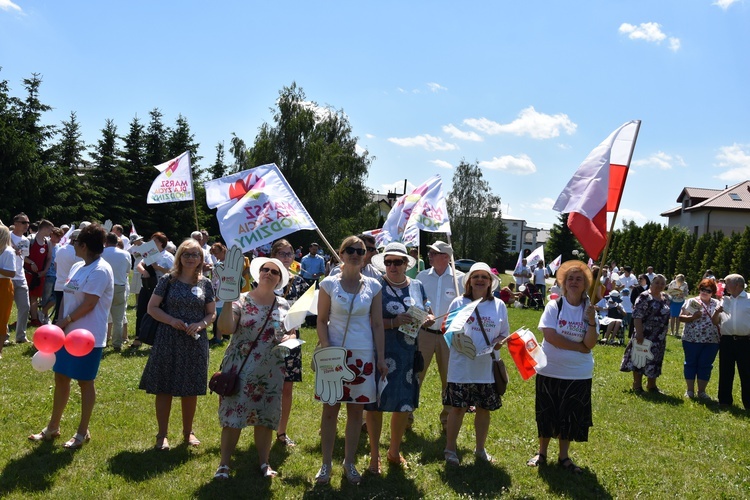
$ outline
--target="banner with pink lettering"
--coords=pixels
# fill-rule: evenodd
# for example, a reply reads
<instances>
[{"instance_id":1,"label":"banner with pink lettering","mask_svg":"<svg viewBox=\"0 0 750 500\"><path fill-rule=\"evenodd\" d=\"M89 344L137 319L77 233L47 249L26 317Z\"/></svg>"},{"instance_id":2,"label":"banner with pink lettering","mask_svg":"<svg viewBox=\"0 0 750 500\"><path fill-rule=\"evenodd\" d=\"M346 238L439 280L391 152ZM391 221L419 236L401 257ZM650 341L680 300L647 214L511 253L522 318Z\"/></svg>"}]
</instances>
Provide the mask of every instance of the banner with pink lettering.
<instances>
[{"instance_id":1,"label":"banner with pink lettering","mask_svg":"<svg viewBox=\"0 0 750 500\"><path fill-rule=\"evenodd\" d=\"M408 246L417 246L419 242L419 230L451 234L449 218L445 198L442 189L442 181L440 175L436 174L410 193L400 197L390 211L382 229L387 234L383 237L389 241L401 242Z\"/></svg>"},{"instance_id":2,"label":"banner with pink lettering","mask_svg":"<svg viewBox=\"0 0 750 500\"><path fill-rule=\"evenodd\" d=\"M185 201L190 201L194 199L194 193L189 150L179 156L173 159L156 166L155 167L160 173L151 185L147 198L147 204L156 204Z\"/></svg>"},{"instance_id":3,"label":"banner with pink lettering","mask_svg":"<svg viewBox=\"0 0 750 500\"><path fill-rule=\"evenodd\" d=\"M302 229L316 230L317 226L280 171L275 164L268 164L204 183L207 202L210 209L217 208L217 217L222 235L228 247L237 244L243 253Z\"/></svg>"}]
</instances>

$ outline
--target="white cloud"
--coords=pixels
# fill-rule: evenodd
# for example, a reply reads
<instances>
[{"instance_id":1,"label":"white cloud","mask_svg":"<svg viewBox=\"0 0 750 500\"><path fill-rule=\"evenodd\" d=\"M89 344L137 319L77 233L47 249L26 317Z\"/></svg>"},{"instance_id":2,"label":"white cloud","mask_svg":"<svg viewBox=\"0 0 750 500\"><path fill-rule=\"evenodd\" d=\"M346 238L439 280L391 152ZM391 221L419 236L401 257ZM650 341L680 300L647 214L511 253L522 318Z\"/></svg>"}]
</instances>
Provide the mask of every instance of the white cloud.
<instances>
[{"instance_id":1,"label":"white cloud","mask_svg":"<svg viewBox=\"0 0 750 500\"><path fill-rule=\"evenodd\" d=\"M485 118L473 119L465 119L463 124L490 135L495 135L503 133L510 133L520 136L527 135L536 139L546 139L558 137L561 131L571 136L576 131L577 125L571 121L566 114L549 115L537 112L532 105L520 112L517 119L508 124L501 124Z\"/></svg>"},{"instance_id":2,"label":"white cloud","mask_svg":"<svg viewBox=\"0 0 750 500\"><path fill-rule=\"evenodd\" d=\"M726 11L731 5L739 1L740 0L717 0L711 5L715 5Z\"/></svg>"},{"instance_id":3,"label":"white cloud","mask_svg":"<svg viewBox=\"0 0 750 500\"><path fill-rule=\"evenodd\" d=\"M302 101L298 104L304 109L311 110L314 114L316 122L320 123L329 119L333 118L336 114L334 110L328 107L324 107L317 104L313 102L306 101ZM343 116L346 117L345 113Z\"/></svg>"},{"instance_id":4,"label":"white cloud","mask_svg":"<svg viewBox=\"0 0 750 500\"><path fill-rule=\"evenodd\" d=\"M405 138L389 138L388 141L403 147L421 147L429 151L449 151L459 149L456 145L446 142L441 138L432 136L428 134Z\"/></svg>"},{"instance_id":5,"label":"white cloud","mask_svg":"<svg viewBox=\"0 0 750 500\"><path fill-rule=\"evenodd\" d=\"M453 169L453 165L450 163L446 161L442 160L432 160L429 162L441 168L448 169Z\"/></svg>"},{"instance_id":6,"label":"white cloud","mask_svg":"<svg viewBox=\"0 0 750 500\"><path fill-rule=\"evenodd\" d=\"M678 155L671 155L661 151L653 154L646 158L632 161L631 165L635 167L654 167L663 170L668 170L674 167L682 167L686 166L686 163L682 157Z\"/></svg>"},{"instance_id":7,"label":"white cloud","mask_svg":"<svg viewBox=\"0 0 750 500\"><path fill-rule=\"evenodd\" d=\"M629 209L625 208L620 208L618 211L618 220L621 226L625 220L632 221L639 223L644 223L648 221L648 217L647 217L642 213L636 210Z\"/></svg>"},{"instance_id":8,"label":"white cloud","mask_svg":"<svg viewBox=\"0 0 750 500\"><path fill-rule=\"evenodd\" d=\"M530 208L538 210L552 210L556 200L546 197L541 199L536 202L529 204Z\"/></svg>"},{"instance_id":9,"label":"white cloud","mask_svg":"<svg viewBox=\"0 0 750 500\"><path fill-rule=\"evenodd\" d=\"M463 131L459 129L452 124L442 126L442 130L452 138L455 139L471 141L480 142L484 140L480 135L475 132L471 131Z\"/></svg>"},{"instance_id":10,"label":"white cloud","mask_svg":"<svg viewBox=\"0 0 750 500\"><path fill-rule=\"evenodd\" d=\"M564 150L569 150L573 147L571 145L564 143L560 143L557 145L559 149Z\"/></svg>"},{"instance_id":11,"label":"white cloud","mask_svg":"<svg viewBox=\"0 0 750 500\"><path fill-rule=\"evenodd\" d=\"M365 133L365 137L368 139L373 139L377 137L373 134L371 134L367 133L366 135Z\"/></svg>"},{"instance_id":12,"label":"white cloud","mask_svg":"<svg viewBox=\"0 0 750 500\"><path fill-rule=\"evenodd\" d=\"M9 0L0 0L0 9L7 11L14 10L18 12L22 12L22 11L21 7L14 3L13 1Z\"/></svg>"},{"instance_id":13,"label":"white cloud","mask_svg":"<svg viewBox=\"0 0 750 500\"><path fill-rule=\"evenodd\" d=\"M619 33L627 35L630 40L642 40L659 44L667 38L667 35L663 32L659 23L653 22L646 22L637 26L627 23L622 23L619 29ZM681 43L679 39L675 37L669 37L669 49L675 52L679 50Z\"/></svg>"},{"instance_id":14,"label":"white cloud","mask_svg":"<svg viewBox=\"0 0 750 500\"><path fill-rule=\"evenodd\" d=\"M436 93L442 90L443 91L449 90L445 87L437 83L433 82L430 82L426 84L432 92Z\"/></svg>"},{"instance_id":15,"label":"white cloud","mask_svg":"<svg viewBox=\"0 0 750 500\"><path fill-rule=\"evenodd\" d=\"M750 145L741 145L736 143L731 146L725 146L720 149L716 157L718 161L717 166L727 168L728 170L719 175L717 178L728 181L741 181L750 178Z\"/></svg>"},{"instance_id":16,"label":"white cloud","mask_svg":"<svg viewBox=\"0 0 750 500\"><path fill-rule=\"evenodd\" d=\"M499 157L493 157L492 160L478 162L478 166L493 170L500 170L521 175L526 175L534 173L537 171L536 166L528 155L524 154L516 156L507 155Z\"/></svg>"}]
</instances>

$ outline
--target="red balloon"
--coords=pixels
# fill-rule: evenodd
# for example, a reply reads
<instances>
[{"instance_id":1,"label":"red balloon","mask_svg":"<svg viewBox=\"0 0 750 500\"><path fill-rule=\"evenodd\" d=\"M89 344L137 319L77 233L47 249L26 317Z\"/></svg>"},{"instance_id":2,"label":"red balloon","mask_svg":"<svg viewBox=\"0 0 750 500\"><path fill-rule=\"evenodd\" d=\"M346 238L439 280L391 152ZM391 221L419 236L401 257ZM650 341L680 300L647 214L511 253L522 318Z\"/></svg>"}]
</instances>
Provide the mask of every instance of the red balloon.
<instances>
[{"instance_id":1,"label":"red balloon","mask_svg":"<svg viewBox=\"0 0 750 500\"><path fill-rule=\"evenodd\" d=\"M62 329L55 325L50 324L46 324L37 328L33 335L33 343L37 350L44 353L54 353L60 349L61 349L65 342L65 335Z\"/></svg>"},{"instance_id":2,"label":"red balloon","mask_svg":"<svg viewBox=\"0 0 750 500\"><path fill-rule=\"evenodd\" d=\"M76 329L66 334L64 344L66 349L71 355L79 357L85 356L93 350L95 343L94 335L89 331L85 329Z\"/></svg>"},{"instance_id":3,"label":"red balloon","mask_svg":"<svg viewBox=\"0 0 750 500\"><path fill-rule=\"evenodd\" d=\"M550 300L557 300L559 297L560 296L556 293L551 293L549 297Z\"/></svg>"}]
</instances>

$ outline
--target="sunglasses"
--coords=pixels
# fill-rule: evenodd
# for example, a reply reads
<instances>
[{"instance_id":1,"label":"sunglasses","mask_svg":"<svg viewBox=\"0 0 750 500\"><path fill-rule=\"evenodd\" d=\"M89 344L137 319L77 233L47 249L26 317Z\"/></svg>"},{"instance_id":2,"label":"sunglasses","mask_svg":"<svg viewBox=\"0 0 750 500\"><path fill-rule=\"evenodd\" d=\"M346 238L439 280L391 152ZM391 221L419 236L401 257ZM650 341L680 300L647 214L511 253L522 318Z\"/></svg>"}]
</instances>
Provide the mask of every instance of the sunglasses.
<instances>
[{"instance_id":1,"label":"sunglasses","mask_svg":"<svg viewBox=\"0 0 750 500\"><path fill-rule=\"evenodd\" d=\"M708 288L700 288L700 290L699 291L703 293L703 292L711 294L713 294L713 290L712 290Z\"/></svg>"},{"instance_id":2,"label":"sunglasses","mask_svg":"<svg viewBox=\"0 0 750 500\"><path fill-rule=\"evenodd\" d=\"M280 276L281 274L282 273L278 270L265 267L261 267L259 271L269 273L275 276Z\"/></svg>"},{"instance_id":3,"label":"sunglasses","mask_svg":"<svg viewBox=\"0 0 750 500\"><path fill-rule=\"evenodd\" d=\"M365 249L361 248L357 248L350 246L349 246L344 249L345 254L352 255L356 253L357 255L361 256L365 255L366 251Z\"/></svg>"},{"instance_id":4,"label":"sunglasses","mask_svg":"<svg viewBox=\"0 0 750 500\"><path fill-rule=\"evenodd\" d=\"M366 250L369 252L377 252L377 248L376 247L368 246L367 245Z\"/></svg>"},{"instance_id":5,"label":"sunglasses","mask_svg":"<svg viewBox=\"0 0 750 500\"><path fill-rule=\"evenodd\" d=\"M384 264L386 267L395 266L397 267L402 265L406 262L402 259L398 259L400 260L384 260Z\"/></svg>"},{"instance_id":6,"label":"sunglasses","mask_svg":"<svg viewBox=\"0 0 750 500\"><path fill-rule=\"evenodd\" d=\"M181 254L181 256L187 258L191 258L196 259L202 257L202 254L193 252L185 252Z\"/></svg>"}]
</instances>

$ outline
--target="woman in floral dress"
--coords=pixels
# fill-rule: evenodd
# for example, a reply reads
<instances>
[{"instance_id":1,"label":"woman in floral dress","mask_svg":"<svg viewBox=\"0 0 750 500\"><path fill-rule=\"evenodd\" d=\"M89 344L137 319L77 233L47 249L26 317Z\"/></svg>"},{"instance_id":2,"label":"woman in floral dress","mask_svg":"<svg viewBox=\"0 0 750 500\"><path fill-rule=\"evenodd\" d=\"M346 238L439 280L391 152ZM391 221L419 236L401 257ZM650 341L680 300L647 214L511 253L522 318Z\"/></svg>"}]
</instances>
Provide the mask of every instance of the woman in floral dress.
<instances>
[{"instance_id":1,"label":"woman in floral dress","mask_svg":"<svg viewBox=\"0 0 750 500\"><path fill-rule=\"evenodd\" d=\"M370 444L370 465L367 471L375 475L381 474L379 444L382 428L383 412L391 412L391 432L389 449L386 456L389 463L406 466L406 462L400 452L400 447L408 422L409 413L418 407L419 397L419 383L418 372L414 372L414 362L417 351L417 336L419 329L412 336L399 331L399 327L413 321L407 311L411 306L429 312L428 298L421 282L406 276L405 272L415 266L416 260L408 254L404 245L400 243L390 243L382 254L375 255L372 260L374 266L386 274L380 278L382 289L383 320L385 328L385 361L388 367L387 384L381 394L379 403L367 405L366 421ZM435 317L428 314L426 325L432 326Z\"/></svg>"},{"instance_id":2,"label":"woman in floral dress","mask_svg":"<svg viewBox=\"0 0 750 500\"><path fill-rule=\"evenodd\" d=\"M286 372L285 380L283 385L282 410L281 418L277 430L277 442L288 447L293 447L297 444L286 435L288 422L291 413L293 397L293 384L302 381L302 359L301 346L291 350L289 354L284 360ZM298 273L289 279L289 283L281 290L277 291L277 295L284 297L291 306L310 286ZM293 248L287 240L281 238L272 245L270 256L279 260L288 270L295 261ZM299 339L298 329L288 333Z\"/></svg>"},{"instance_id":3,"label":"woman in floral dress","mask_svg":"<svg viewBox=\"0 0 750 500\"><path fill-rule=\"evenodd\" d=\"M235 449L242 429L247 426L253 426L255 445L258 451L261 472L264 477L271 478L278 474L268 465L273 433L280 421L282 390L285 373L284 358L288 350L276 346L287 339L288 335L277 335L274 323L282 323L289 306L286 300L276 296L275 290L283 289L288 282L289 276L283 264L277 259L258 257L251 262L250 273L257 285L255 289L240 296L239 300L231 304L225 303L218 320L218 327L223 335L232 335L222 363L222 371L239 370L239 390L235 395L220 397L219 420L222 426L221 447L221 462L214 476L215 480L229 478L231 456Z\"/></svg>"},{"instance_id":4,"label":"woman in floral dress","mask_svg":"<svg viewBox=\"0 0 750 500\"><path fill-rule=\"evenodd\" d=\"M633 373L633 391L638 394L643 393L642 380L644 374L647 378L646 391L657 393L661 392L656 383L656 379L661 375L666 343L666 337L670 316L669 298L664 291L666 284L666 279L662 274L657 274L652 281L648 290L640 294L635 304L633 314L634 335L626 348L621 365L620 371ZM632 351L635 343L642 344L645 338L652 342L650 349L653 359L647 360L644 368L637 368L633 366L632 357Z\"/></svg>"}]
</instances>

